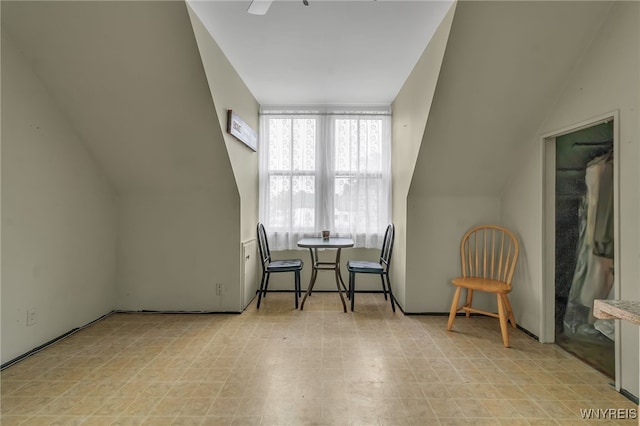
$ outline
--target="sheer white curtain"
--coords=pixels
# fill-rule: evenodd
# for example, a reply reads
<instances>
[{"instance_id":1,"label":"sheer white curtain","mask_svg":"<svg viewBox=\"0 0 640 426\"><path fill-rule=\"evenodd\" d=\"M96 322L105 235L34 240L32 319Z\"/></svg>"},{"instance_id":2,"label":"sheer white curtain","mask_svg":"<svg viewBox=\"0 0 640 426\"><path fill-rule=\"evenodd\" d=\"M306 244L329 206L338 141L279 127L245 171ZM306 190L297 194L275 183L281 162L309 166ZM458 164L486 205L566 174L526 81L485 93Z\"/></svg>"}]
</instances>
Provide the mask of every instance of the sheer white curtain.
<instances>
[{"instance_id":1,"label":"sheer white curtain","mask_svg":"<svg viewBox=\"0 0 640 426\"><path fill-rule=\"evenodd\" d=\"M318 235L321 230L328 229L333 235L353 237L357 247L379 247L385 229L391 218L390 170L391 160L390 113L388 109L352 112L341 110L300 110L266 109L261 110L259 151L260 163L260 219L265 225L272 250L296 249L298 240L305 236Z\"/></svg>"},{"instance_id":2,"label":"sheer white curtain","mask_svg":"<svg viewBox=\"0 0 640 426\"><path fill-rule=\"evenodd\" d=\"M333 158L330 162L334 168L328 172L332 177L333 211L330 229L334 229L340 234L349 234L354 240L357 247L381 247L384 230L391 219L391 188L390 171L391 165L390 116L337 115L329 117L329 126L333 142Z\"/></svg>"}]
</instances>

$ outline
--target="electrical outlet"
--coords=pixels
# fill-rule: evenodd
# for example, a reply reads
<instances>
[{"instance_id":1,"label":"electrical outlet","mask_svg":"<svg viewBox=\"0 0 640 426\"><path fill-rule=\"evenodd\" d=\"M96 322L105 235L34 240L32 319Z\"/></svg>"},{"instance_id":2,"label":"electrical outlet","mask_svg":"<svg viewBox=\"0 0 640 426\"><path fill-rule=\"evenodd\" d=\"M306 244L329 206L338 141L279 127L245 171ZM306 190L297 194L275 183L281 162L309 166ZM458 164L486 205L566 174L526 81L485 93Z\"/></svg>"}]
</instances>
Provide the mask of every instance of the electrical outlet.
<instances>
[{"instance_id":1,"label":"electrical outlet","mask_svg":"<svg viewBox=\"0 0 640 426\"><path fill-rule=\"evenodd\" d=\"M27 312L26 326L31 326L35 324L36 324L37 320L36 312L35 309L28 309Z\"/></svg>"},{"instance_id":2,"label":"electrical outlet","mask_svg":"<svg viewBox=\"0 0 640 426\"><path fill-rule=\"evenodd\" d=\"M216 286L216 294L217 296L221 296L223 291L223 285L221 283L217 283Z\"/></svg>"}]
</instances>

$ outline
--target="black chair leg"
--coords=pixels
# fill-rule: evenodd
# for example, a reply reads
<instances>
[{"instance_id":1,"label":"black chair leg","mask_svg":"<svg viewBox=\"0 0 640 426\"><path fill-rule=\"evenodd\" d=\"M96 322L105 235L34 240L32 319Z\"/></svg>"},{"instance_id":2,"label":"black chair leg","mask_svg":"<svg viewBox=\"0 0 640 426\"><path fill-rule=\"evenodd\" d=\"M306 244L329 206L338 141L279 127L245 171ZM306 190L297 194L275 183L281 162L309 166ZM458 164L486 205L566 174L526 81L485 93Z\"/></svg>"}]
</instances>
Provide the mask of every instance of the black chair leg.
<instances>
[{"instance_id":1,"label":"black chair leg","mask_svg":"<svg viewBox=\"0 0 640 426\"><path fill-rule=\"evenodd\" d=\"M385 283L383 274L381 274L380 277L381 279L383 292L385 300L387 300L387 292Z\"/></svg>"},{"instance_id":2,"label":"black chair leg","mask_svg":"<svg viewBox=\"0 0 640 426\"><path fill-rule=\"evenodd\" d=\"M270 275L271 274L267 273L264 287L263 292L263 297L266 297L267 293L268 284L269 284Z\"/></svg>"},{"instance_id":3,"label":"black chair leg","mask_svg":"<svg viewBox=\"0 0 640 426\"><path fill-rule=\"evenodd\" d=\"M350 272L349 277L349 289L351 306L351 310L353 313L354 309L354 296L355 278L355 274L354 272Z\"/></svg>"},{"instance_id":4,"label":"black chair leg","mask_svg":"<svg viewBox=\"0 0 640 426\"><path fill-rule=\"evenodd\" d=\"M396 308L395 310L394 298L392 293L391 284L389 278L389 277L386 273L385 275L387 280L387 284L389 293L389 297L392 309L392 310L395 314Z\"/></svg>"},{"instance_id":5,"label":"black chair leg","mask_svg":"<svg viewBox=\"0 0 640 426\"><path fill-rule=\"evenodd\" d=\"M263 272L260 284L260 289L259 287L258 294L257 309L259 309L260 305L266 278L268 275L268 274Z\"/></svg>"},{"instance_id":6,"label":"black chair leg","mask_svg":"<svg viewBox=\"0 0 640 426\"><path fill-rule=\"evenodd\" d=\"M298 301L300 285L300 273L299 271L295 271L294 295L295 297L295 309L298 309Z\"/></svg>"}]
</instances>

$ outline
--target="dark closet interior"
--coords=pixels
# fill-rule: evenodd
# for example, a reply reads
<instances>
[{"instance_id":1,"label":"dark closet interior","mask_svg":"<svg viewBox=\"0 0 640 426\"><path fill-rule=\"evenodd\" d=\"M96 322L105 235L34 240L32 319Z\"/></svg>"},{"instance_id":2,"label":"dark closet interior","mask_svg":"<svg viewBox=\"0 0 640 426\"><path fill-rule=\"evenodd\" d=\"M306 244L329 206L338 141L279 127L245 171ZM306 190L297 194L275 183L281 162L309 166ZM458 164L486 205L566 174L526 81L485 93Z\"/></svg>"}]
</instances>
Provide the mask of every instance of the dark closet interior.
<instances>
[{"instance_id":1,"label":"dark closet interior","mask_svg":"<svg viewBox=\"0 0 640 426\"><path fill-rule=\"evenodd\" d=\"M613 124L611 120L606 122L561 136L556 138L556 241L555 277L556 297L555 317L556 343L610 377L615 378L615 367L613 321L596 320L592 314L593 299L613 298Z\"/></svg>"}]
</instances>

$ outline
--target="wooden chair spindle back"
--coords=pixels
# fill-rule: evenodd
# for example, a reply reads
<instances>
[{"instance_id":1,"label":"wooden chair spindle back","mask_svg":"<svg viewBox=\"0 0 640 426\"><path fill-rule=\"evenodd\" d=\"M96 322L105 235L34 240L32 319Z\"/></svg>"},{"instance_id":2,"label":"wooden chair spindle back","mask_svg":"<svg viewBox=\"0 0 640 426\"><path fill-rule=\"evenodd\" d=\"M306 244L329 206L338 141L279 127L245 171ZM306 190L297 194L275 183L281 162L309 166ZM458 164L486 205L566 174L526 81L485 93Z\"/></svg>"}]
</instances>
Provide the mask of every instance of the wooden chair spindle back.
<instances>
[{"instance_id":1,"label":"wooden chair spindle back","mask_svg":"<svg viewBox=\"0 0 640 426\"><path fill-rule=\"evenodd\" d=\"M473 228L466 233L461 242L461 264L463 277L486 278L496 280L510 284L514 273L517 258L519 254L519 245L517 239L511 231L496 225L482 225Z\"/></svg>"}]
</instances>

